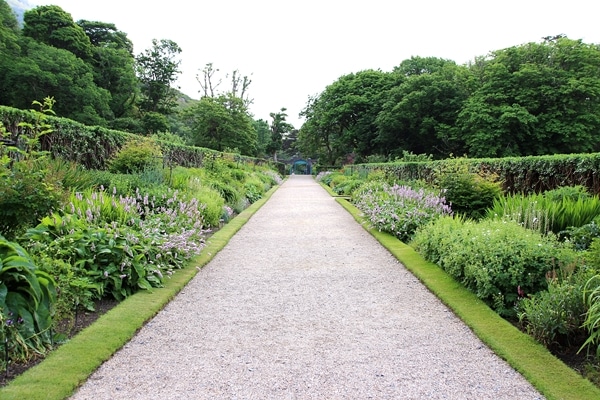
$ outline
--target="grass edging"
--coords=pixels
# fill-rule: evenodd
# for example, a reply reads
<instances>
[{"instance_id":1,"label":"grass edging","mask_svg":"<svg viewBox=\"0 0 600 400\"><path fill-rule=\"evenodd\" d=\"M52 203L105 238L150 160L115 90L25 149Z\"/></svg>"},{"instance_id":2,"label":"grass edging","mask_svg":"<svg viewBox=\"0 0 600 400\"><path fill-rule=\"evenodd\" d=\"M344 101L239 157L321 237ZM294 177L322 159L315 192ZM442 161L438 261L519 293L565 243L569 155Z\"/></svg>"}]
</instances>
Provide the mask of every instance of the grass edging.
<instances>
[{"instance_id":1,"label":"grass edging","mask_svg":"<svg viewBox=\"0 0 600 400\"><path fill-rule=\"evenodd\" d=\"M271 196L279 187L275 186L260 199L238 215L209 238L205 247L200 254L192 259L185 268L176 271L163 287L147 291L139 292L129 297L109 311L69 341L51 352L46 359L17 377L6 386L0 389L0 398L4 400L42 400L66 399L105 361L129 341L146 322L157 314L169 301L173 299L197 273L199 269L208 263Z\"/></svg>"},{"instance_id":2,"label":"grass edging","mask_svg":"<svg viewBox=\"0 0 600 400\"><path fill-rule=\"evenodd\" d=\"M347 200L339 198L335 199L377 240L432 292L458 316L485 344L523 376L542 394L548 399L600 400L600 389L590 382L549 352L546 348L502 318L471 292L436 265L424 260L414 249L400 241L394 236L369 227L356 207Z\"/></svg>"}]
</instances>

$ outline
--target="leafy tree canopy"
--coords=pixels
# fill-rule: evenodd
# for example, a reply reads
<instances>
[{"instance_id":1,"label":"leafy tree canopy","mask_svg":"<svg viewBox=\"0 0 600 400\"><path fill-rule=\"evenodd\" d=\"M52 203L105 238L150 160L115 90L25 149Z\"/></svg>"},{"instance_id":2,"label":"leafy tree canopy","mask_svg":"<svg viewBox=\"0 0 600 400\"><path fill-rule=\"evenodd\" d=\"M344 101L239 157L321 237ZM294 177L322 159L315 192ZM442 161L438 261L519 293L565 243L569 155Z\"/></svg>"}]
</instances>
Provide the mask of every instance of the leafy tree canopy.
<instances>
[{"instance_id":1,"label":"leafy tree canopy","mask_svg":"<svg viewBox=\"0 0 600 400\"><path fill-rule=\"evenodd\" d=\"M57 48L68 50L80 58L87 60L91 57L91 44L90 40L83 29L74 22L71 15L58 6L51 5L49 6L40 6L25 12L24 19L23 35L30 37L39 42L44 43Z\"/></svg>"},{"instance_id":2,"label":"leafy tree canopy","mask_svg":"<svg viewBox=\"0 0 600 400\"><path fill-rule=\"evenodd\" d=\"M458 122L471 156L516 156L561 153L581 153L600 150L600 143L597 134L600 128L600 48L596 45L586 44L579 40L573 40L560 36L547 38L543 43L530 43L493 52L491 58L484 64L480 87L469 98L460 114Z\"/></svg>"},{"instance_id":3,"label":"leafy tree canopy","mask_svg":"<svg viewBox=\"0 0 600 400\"><path fill-rule=\"evenodd\" d=\"M257 151L257 133L253 125L253 120L249 115L242 99L231 96L222 95L217 97L203 97L200 101L183 112L189 124L191 133L191 144L198 146L223 151L227 149L238 149L242 155L255 156Z\"/></svg>"},{"instance_id":4,"label":"leafy tree canopy","mask_svg":"<svg viewBox=\"0 0 600 400\"><path fill-rule=\"evenodd\" d=\"M172 112L177 105L176 100L176 93L171 86L176 80L178 74L180 74L179 66L181 61L176 58L181 53L181 49L175 42L165 39L158 40L154 38L151 48L147 49L136 57L137 69L138 78L141 84L141 96L140 108L146 112L158 112L164 114L168 114Z\"/></svg>"}]
</instances>

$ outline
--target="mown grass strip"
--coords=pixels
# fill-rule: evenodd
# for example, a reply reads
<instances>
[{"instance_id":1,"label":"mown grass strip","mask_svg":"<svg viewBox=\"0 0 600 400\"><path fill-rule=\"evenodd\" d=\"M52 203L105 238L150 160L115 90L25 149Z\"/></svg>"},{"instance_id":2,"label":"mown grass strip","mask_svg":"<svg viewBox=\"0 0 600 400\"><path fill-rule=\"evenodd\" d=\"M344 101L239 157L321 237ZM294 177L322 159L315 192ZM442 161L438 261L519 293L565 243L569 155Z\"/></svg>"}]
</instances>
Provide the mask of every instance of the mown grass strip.
<instances>
[{"instance_id":1,"label":"mown grass strip","mask_svg":"<svg viewBox=\"0 0 600 400\"><path fill-rule=\"evenodd\" d=\"M431 291L459 317L483 342L521 374L541 393L548 399L600 400L600 389L580 375L549 352L546 348L502 318L479 299L435 264L425 261L416 251L393 236L369 227L358 209L348 201L341 199L336 200L368 231Z\"/></svg>"},{"instance_id":2,"label":"mown grass strip","mask_svg":"<svg viewBox=\"0 0 600 400\"><path fill-rule=\"evenodd\" d=\"M274 187L259 200L246 209L208 239L207 245L200 254L191 261L186 268L179 270L166 282L163 288L140 292L128 298L101 317L96 322L85 329L68 342L55 350L42 362L16 378L8 385L0 389L0 400L51 400L68 398L103 362L107 360L128 341L132 338L141 327L161 310L198 272L198 268L207 264L271 196L278 188Z\"/></svg>"}]
</instances>

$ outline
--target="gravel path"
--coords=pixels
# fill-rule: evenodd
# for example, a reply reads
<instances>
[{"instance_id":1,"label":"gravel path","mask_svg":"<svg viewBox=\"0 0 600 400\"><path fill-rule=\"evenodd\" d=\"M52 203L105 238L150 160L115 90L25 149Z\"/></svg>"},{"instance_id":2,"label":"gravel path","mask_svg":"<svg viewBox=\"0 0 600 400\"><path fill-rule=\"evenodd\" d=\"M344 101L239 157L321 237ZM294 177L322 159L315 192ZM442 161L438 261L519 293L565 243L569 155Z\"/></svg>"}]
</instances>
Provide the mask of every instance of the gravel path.
<instances>
[{"instance_id":1,"label":"gravel path","mask_svg":"<svg viewBox=\"0 0 600 400\"><path fill-rule=\"evenodd\" d=\"M375 240L309 176L292 176L171 303L152 320L127 344L89 378L72 399L493 399L543 399L526 380L495 355L451 312Z\"/></svg>"}]
</instances>

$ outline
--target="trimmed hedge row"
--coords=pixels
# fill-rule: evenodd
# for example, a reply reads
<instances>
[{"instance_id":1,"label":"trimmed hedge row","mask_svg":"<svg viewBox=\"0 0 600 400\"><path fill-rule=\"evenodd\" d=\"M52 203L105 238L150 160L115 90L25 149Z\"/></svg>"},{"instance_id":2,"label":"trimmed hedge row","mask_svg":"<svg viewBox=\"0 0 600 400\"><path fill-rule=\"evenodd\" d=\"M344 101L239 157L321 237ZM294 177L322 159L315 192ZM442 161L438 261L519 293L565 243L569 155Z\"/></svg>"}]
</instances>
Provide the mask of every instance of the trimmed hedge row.
<instances>
[{"instance_id":1,"label":"trimmed hedge row","mask_svg":"<svg viewBox=\"0 0 600 400\"><path fill-rule=\"evenodd\" d=\"M378 163L349 165L344 167L352 172L368 172L378 170L395 177L400 180L423 180L427 182L432 182L435 171L448 163L461 162L468 163L470 171L477 172L481 171L497 174L503 183L503 189L509 193L537 193L563 186L569 186L582 185L589 189L591 193L600 194L600 153L591 153L589 154L565 154L540 156L476 159L467 159L463 158L420 162Z\"/></svg>"},{"instance_id":2,"label":"trimmed hedge row","mask_svg":"<svg viewBox=\"0 0 600 400\"><path fill-rule=\"evenodd\" d=\"M128 139L138 136L131 133L119 131L97 126L87 126L69 119L56 117L48 116L45 122L52 126L53 132L41 137L42 150L50 152L53 156L76 162L90 169L105 169L108 161ZM221 158L258 165L269 163L276 167L281 174L285 174L285 165L262 159L220 152L211 149L181 145L157 140L163 152L165 164L189 167L203 167L206 161ZM34 123L34 112L29 110L22 110L4 106L0 106L0 122L10 134L13 141L17 141L20 136L28 133L24 127L18 125L22 122Z\"/></svg>"}]
</instances>

